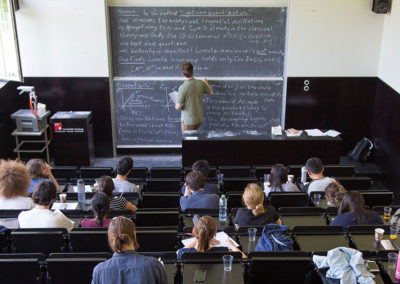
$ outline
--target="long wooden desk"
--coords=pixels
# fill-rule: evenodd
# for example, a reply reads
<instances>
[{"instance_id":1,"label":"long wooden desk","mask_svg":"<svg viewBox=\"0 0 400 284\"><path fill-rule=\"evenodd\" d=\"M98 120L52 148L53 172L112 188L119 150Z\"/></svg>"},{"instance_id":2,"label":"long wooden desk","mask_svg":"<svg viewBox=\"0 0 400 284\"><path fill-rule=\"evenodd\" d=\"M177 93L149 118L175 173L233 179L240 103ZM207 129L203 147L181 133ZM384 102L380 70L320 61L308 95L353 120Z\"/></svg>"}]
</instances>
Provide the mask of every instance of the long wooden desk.
<instances>
[{"instance_id":1,"label":"long wooden desk","mask_svg":"<svg viewBox=\"0 0 400 284\"><path fill-rule=\"evenodd\" d=\"M281 136L274 136L267 132L235 131L218 132L210 131L191 131L187 133L184 133L182 143L182 162L183 166L190 166L197 160L204 159L208 161L210 165L268 165L277 163L288 164L304 164L309 157L320 157L325 164L338 164L340 161L342 137L309 137L305 132L299 137L287 137L285 133Z\"/></svg>"}]
</instances>

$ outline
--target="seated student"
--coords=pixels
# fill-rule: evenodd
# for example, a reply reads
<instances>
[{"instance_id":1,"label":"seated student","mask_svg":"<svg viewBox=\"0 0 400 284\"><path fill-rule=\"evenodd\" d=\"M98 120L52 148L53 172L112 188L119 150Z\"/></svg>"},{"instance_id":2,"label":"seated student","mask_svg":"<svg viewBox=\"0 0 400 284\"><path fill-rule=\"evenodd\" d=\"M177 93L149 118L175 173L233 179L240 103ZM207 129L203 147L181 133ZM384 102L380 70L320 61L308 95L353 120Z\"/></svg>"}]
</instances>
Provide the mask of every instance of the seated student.
<instances>
[{"instance_id":1,"label":"seated student","mask_svg":"<svg viewBox=\"0 0 400 284\"><path fill-rule=\"evenodd\" d=\"M217 232L217 227L215 222L213 218L209 216L203 216L198 219L193 229L193 233L196 237L196 240L192 243L182 248L177 251L178 259L182 259L182 254L186 252L205 252L228 251L232 251L241 252L244 259L248 257L240 251L233 243L231 240L227 240L224 247L214 246L220 244L220 241L213 239Z\"/></svg>"},{"instance_id":2,"label":"seated student","mask_svg":"<svg viewBox=\"0 0 400 284\"><path fill-rule=\"evenodd\" d=\"M300 191L297 187L296 185L291 182L288 181L288 171L286 167L280 164L276 164L272 166L269 177L269 186L267 186L264 190L266 196L268 196L270 191L271 192L287 192Z\"/></svg>"},{"instance_id":3,"label":"seated student","mask_svg":"<svg viewBox=\"0 0 400 284\"><path fill-rule=\"evenodd\" d=\"M243 226L264 226L271 223L282 225L281 219L275 210L272 206L266 206L265 209L263 205L264 201L264 194L260 186L254 183L252 183L247 185L243 194L243 202L246 208L240 208L237 212L235 220L235 224L236 228Z\"/></svg>"},{"instance_id":4,"label":"seated student","mask_svg":"<svg viewBox=\"0 0 400 284\"><path fill-rule=\"evenodd\" d=\"M328 177L324 177L323 173L324 169L323 163L322 162L319 158L315 157L314 157L307 160L306 165L307 172L312 181L306 185L305 189L307 190L308 194L313 191L324 191L327 185L333 181L335 180L333 179Z\"/></svg>"},{"instance_id":5,"label":"seated student","mask_svg":"<svg viewBox=\"0 0 400 284\"><path fill-rule=\"evenodd\" d=\"M384 223L381 217L375 212L366 210L363 196L358 192L354 191L350 191L345 193L342 201L339 207L338 214L330 224L330 225L335 226L341 226L346 228L350 225L379 225Z\"/></svg>"},{"instance_id":6,"label":"seated student","mask_svg":"<svg viewBox=\"0 0 400 284\"><path fill-rule=\"evenodd\" d=\"M200 172L193 172L193 171L186 175L186 189L184 195L180 198L180 202L181 210L183 211L189 208L194 209L199 209L197 208L206 209L219 209L219 195L215 194L206 193L204 190L205 180L204 175Z\"/></svg>"},{"instance_id":7,"label":"seated student","mask_svg":"<svg viewBox=\"0 0 400 284\"><path fill-rule=\"evenodd\" d=\"M339 206L346 192L345 188L339 183L336 181L332 181L325 189L325 199L326 197L328 207L335 207Z\"/></svg>"},{"instance_id":8,"label":"seated student","mask_svg":"<svg viewBox=\"0 0 400 284\"><path fill-rule=\"evenodd\" d=\"M136 237L135 226L131 219L121 216L112 219L108 228L108 239L109 245L114 253L111 259L109 259L97 265L93 271L92 284L101 284L116 283L120 284L137 283L148 283L161 284L168 283L168 276L162 264L156 258L139 255L136 251L139 247Z\"/></svg>"},{"instance_id":9,"label":"seated student","mask_svg":"<svg viewBox=\"0 0 400 284\"><path fill-rule=\"evenodd\" d=\"M32 159L27 162L26 166L28 167L31 178L31 185L28 192L32 193L36 184L41 181L50 181L54 183L58 192L60 191L60 187L58 183L54 177L51 171L51 167L41 159Z\"/></svg>"},{"instance_id":10,"label":"seated student","mask_svg":"<svg viewBox=\"0 0 400 284\"><path fill-rule=\"evenodd\" d=\"M92 219L84 218L81 221L81 227L108 227L111 220L112 219L106 218L106 216L110 209L110 201L108 197L105 193L101 192L97 192L93 197L91 203L91 209L94 214L95 218Z\"/></svg>"},{"instance_id":11,"label":"seated student","mask_svg":"<svg viewBox=\"0 0 400 284\"><path fill-rule=\"evenodd\" d=\"M75 223L68 218L59 210L51 211L50 208L53 202L56 198L56 187L52 182L48 181L41 181L36 184L32 197L33 200L36 206L32 209L28 211L24 211L19 214L18 219L20 228L65 228L69 231L73 229Z\"/></svg>"},{"instance_id":12,"label":"seated student","mask_svg":"<svg viewBox=\"0 0 400 284\"><path fill-rule=\"evenodd\" d=\"M208 176L210 168L209 163L205 160L197 160L192 166L192 171L197 171L201 172L204 176L206 181ZM204 192L209 193L217 193L219 190L219 188L217 184L209 183L206 182L204 186ZM185 193L185 189L186 189L185 185L183 185L181 190L183 195Z\"/></svg>"},{"instance_id":13,"label":"seated student","mask_svg":"<svg viewBox=\"0 0 400 284\"><path fill-rule=\"evenodd\" d=\"M105 193L108 197L110 201L110 209L113 210L130 210L134 213L136 212L137 208L137 207L123 197L121 196L114 196L113 193L114 189L115 189L113 181L111 177L107 176L103 176L98 179L96 191Z\"/></svg>"},{"instance_id":14,"label":"seated student","mask_svg":"<svg viewBox=\"0 0 400 284\"><path fill-rule=\"evenodd\" d=\"M32 209L34 206L34 202L28 195L28 189L30 185L30 178L28 169L22 162L10 160L0 160L0 209ZM17 218L8 218L6 219L0 219L0 224L11 229L15 229L19 227Z\"/></svg>"},{"instance_id":15,"label":"seated student","mask_svg":"<svg viewBox=\"0 0 400 284\"><path fill-rule=\"evenodd\" d=\"M133 162L132 158L128 157L123 157L118 161L117 168L117 177L113 179L114 184L115 188L115 192L138 192L139 194L139 190L138 188L135 184L128 181L127 182L127 177L130 173L133 167Z\"/></svg>"}]
</instances>

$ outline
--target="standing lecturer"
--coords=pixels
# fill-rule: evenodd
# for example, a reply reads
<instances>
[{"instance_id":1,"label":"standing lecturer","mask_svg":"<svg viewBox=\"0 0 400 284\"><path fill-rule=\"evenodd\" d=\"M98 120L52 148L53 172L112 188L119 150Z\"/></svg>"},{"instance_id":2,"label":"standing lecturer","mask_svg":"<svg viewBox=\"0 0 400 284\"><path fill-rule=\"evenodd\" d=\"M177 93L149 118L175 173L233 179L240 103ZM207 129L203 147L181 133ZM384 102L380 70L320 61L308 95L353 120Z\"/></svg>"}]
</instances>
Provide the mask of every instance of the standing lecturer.
<instances>
[{"instance_id":1,"label":"standing lecturer","mask_svg":"<svg viewBox=\"0 0 400 284\"><path fill-rule=\"evenodd\" d=\"M213 96L213 91L209 85L207 80L205 77L203 81L193 78L193 65L189 62L184 62L181 67L183 76L186 76L186 81L179 87L178 92L178 100L175 106L176 110L181 110L181 125L182 131L187 130L197 130L201 126L203 119L203 106L202 95L205 93Z\"/></svg>"}]
</instances>

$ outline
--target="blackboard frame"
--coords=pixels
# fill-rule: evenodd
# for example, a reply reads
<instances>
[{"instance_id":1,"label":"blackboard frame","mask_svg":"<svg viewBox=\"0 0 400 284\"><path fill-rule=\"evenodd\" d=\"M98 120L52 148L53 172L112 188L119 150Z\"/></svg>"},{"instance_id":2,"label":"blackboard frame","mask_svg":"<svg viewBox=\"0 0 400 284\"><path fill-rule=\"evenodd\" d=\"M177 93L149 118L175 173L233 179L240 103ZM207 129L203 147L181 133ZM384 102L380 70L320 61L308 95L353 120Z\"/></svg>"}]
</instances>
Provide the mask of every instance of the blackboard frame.
<instances>
[{"instance_id":1,"label":"blackboard frame","mask_svg":"<svg viewBox=\"0 0 400 284\"><path fill-rule=\"evenodd\" d=\"M283 74L279 79L283 81L282 99L281 110L281 115L280 119L282 128L284 127L285 121L286 89L287 73L287 66L288 32L289 6L288 1L283 0L281 1L272 1L276 3L272 4L286 9L286 28L284 37L285 41L284 53ZM119 78L112 77L112 66L108 66L110 67L110 89L111 97L112 117L114 153L116 153L116 148L181 148L181 145L117 145L115 119L114 103L113 86L113 80L117 79L121 79ZM114 6L136 6L134 5L125 5L130 1L106 0L108 4L107 8ZM127 79L152 79L161 80L176 79L178 78L166 77L161 78L159 77L154 78L152 77L146 77L144 78L139 77L135 78L124 78ZM111 57L110 31L108 32L109 48L109 60L112 56ZM277 80L277 78L260 77L255 80ZM230 80L240 79L238 80L255 79L243 77L237 78L233 77L229 77L229 81ZM215 77L208 77L209 80L218 80L225 79L227 78ZM123 3L123 5L114 5L109 3ZM263 6L260 8L270 8L267 6ZM107 22L108 31L109 29L109 22ZM107 21L109 21L109 17L107 14ZM248 6L252 8L256 8L258 7ZM276 4L279 2L283 4Z\"/></svg>"}]
</instances>

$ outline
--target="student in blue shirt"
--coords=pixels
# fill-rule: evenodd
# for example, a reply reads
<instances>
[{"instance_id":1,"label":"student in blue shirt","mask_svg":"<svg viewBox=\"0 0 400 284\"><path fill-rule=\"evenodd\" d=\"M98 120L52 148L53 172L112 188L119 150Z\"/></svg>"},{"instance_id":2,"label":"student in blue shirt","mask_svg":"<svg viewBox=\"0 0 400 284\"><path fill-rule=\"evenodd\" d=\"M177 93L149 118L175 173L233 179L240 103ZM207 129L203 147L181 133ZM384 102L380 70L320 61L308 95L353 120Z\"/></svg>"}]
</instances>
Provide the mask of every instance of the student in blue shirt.
<instances>
[{"instance_id":1,"label":"student in blue shirt","mask_svg":"<svg viewBox=\"0 0 400 284\"><path fill-rule=\"evenodd\" d=\"M92 284L104 284L113 283L117 284L134 283L148 284L169 283L167 274L162 264L156 258L152 257L142 256L135 251L139 246L136 238L135 227L134 223L129 219L122 216L112 218L108 230L108 241L111 248L114 253L111 259L105 261L97 265L93 271Z\"/></svg>"},{"instance_id":2,"label":"student in blue shirt","mask_svg":"<svg viewBox=\"0 0 400 284\"><path fill-rule=\"evenodd\" d=\"M215 194L206 193L204 190L205 180L204 176L201 172L193 171L186 175L186 184L185 182L186 187L184 196L181 197L180 200L181 211L184 211L189 208L192 209L218 209L219 203L219 195Z\"/></svg>"},{"instance_id":3,"label":"student in blue shirt","mask_svg":"<svg viewBox=\"0 0 400 284\"><path fill-rule=\"evenodd\" d=\"M33 193L35 185L41 181L49 181L53 182L56 187L58 193L60 191L60 187L58 183L53 175L51 171L51 168L47 163L40 159L32 159L27 162L26 166L28 167L31 178L31 185L28 191L28 192Z\"/></svg>"},{"instance_id":4,"label":"student in blue shirt","mask_svg":"<svg viewBox=\"0 0 400 284\"><path fill-rule=\"evenodd\" d=\"M241 252L234 244L229 238L224 245L225 246L221 246L220 242L214 238L217 232L217 227L215 222L213 218L209 216L203 216L198 219L193 230L193 235L196 235L196 240L192 243L182 248L177 251L178 259L182 259L182 254L186 252L201 252L232 251L240 252L242 253L242 257L247 258L247 256Z\"/></svg>"},{"instance_id":5,"label":"student in blue shirt","mask_svg":"<svg viewBox=\"0 0 400 284\"><path fill-rule=\"evenodd\" d=\"M201 172L204 176L206 181L208 176L210 168L208 161L204 160L197 160L192 166L192 171L197 171ZM208 183L206 182L204 186L204 191L207 193L215 193L219 192L219 188L217 184L212 183ZM183 195L185 192L186 187L187 186L183 185L181 190Z\"/></svg>"},{"instance_id":6,"label":"student in blue shirt","mask_svg":"<svg viewBox=\"0 0 400 284\"><path fill-rule=\"evenodd\" d=\"M335 226L341 226L346 229L349 225L383 225L384 223L381 217L375 212L366 210L363 196L358 192L354 191L350 191L345 193L342 201L339 207L338 214L330 224L330 225Z\"/></svg>"}]
</instances>

